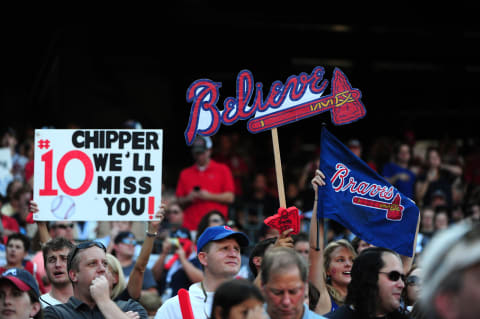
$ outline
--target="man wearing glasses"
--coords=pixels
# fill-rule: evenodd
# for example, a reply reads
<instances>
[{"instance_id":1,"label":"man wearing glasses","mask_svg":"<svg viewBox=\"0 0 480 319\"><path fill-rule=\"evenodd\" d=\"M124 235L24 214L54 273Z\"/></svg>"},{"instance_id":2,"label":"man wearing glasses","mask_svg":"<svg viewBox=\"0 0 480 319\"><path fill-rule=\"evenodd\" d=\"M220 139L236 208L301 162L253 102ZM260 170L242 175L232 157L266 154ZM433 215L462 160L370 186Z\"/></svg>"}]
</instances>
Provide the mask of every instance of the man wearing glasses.
<instances>
[{"instance_id":1,"label":"man wearing glasses","mask_svg":"<svg viewBox=\"0 0 480 319\"><path fill-rule=\"evenodd\" d=\"M131 299L127 301L119 301L115 302L110 299L110 292L111 288L106 276L108 269L108 265L106 257L106 249L101 243L93 241L87 241L79 244L72 249L67 258L67 265L68 275L72 283L74 295L69 299L67 303L51 306L46 308L44 314L44 318L109 318L114 319L121 318L125 319L140 318L148 318L148 315L144 308L137 302Z\"/></svg>"},{"instance_id":2,"label":"man wearing glasses","mask_svg":"<svg viewBox=\"0 0 480 319\"><path fill-rule=\"evenodd\" d=\"M128 283L130 274L134 268L135 264L134 256L137 243L135 236L132 232L127 231L121 232L114 238L114 244L113 248L116 256L122 266L123 271L125 276L125 279ZM152 272L150 268L145 268L143 275L142 292L148 292L158 293L157 288L156 289L157 284L155 280Z\"/></svg>"},{"instance_id":3,"label":"man wearing glasses","mask_svg":"<svg viewBox=\"0 0 480 319\"><path fill-rule=\"evenodd\" d=\"M401 295L405 285L405 277L402 260L398 254L391 250L379 247L366 248L355 260L351 272L351 281L348 287L348 292L345 300L345 304L337 309L337 310L326 315L327 318L343 319L350 318L372 318L376 317L389 318L408 318L408 316L399 312Z\"/></svg>"}]
</instances>

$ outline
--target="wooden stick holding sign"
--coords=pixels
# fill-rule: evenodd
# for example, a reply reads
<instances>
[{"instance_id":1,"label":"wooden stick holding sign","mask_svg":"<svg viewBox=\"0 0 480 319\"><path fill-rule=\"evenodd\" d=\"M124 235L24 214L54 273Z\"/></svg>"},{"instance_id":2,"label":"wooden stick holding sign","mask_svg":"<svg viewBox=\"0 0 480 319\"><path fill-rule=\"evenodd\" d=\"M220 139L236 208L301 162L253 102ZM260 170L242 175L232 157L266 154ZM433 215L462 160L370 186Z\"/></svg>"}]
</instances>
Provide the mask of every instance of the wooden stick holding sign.
<instances>
[{"instance_id":1,"label":"wooden stick holding sign","mask_svg":"<svg viewBox=\"0 0 480 319\"><path fill-rule=\"evenodd\" d=\"M361 92L357 89L352 88L346 77L339 69L335 68L332 83L331 94L323 96L329 82L324 79L324 67L315 67L310 74L291 75L283 85L280 81L275 81L271 87L268 96L262 93L263 84L254 82L252 73L248 70L242 70L237 77L237 84L236 97L227 97L224 101L224 108L221 112L217 106L221 84L207 79L200 79L192 83L187 91L187 102L192 103L189 122L184 135L187 145L192 145L196 135L211 136L217 132L221 123L231 125L240 119L245 120L251 118L247 124L247 129L254 134L267 130L271 130L274 153L275 167L280 207L279 212L269 220L274 228L297 224L298 209L290 210L285 208L286 202L277 128L290 123L325 112L330 111L333 123L337 125L347 124L364 117L366 112L361 100Z\"/></svg>"},{"instance_id":2,"label":"wooden stick holding sign","mask_svg":"<svg viewBox=\"0 0 480 319\"><path fill-rule=\"evenodd\" d=\"M300 233L300 218L298 209L295 207L286 208L286 199L283 180L283 175L279 145L278 133L277 128L271 129L274 157L276 176L280 207L277 213L265 219L263 223L273 228L278 230L280 234L289 229L293 229L288 235L294 235Z\"/></svg>"},{"instance_id":3,"label":"wooden stick holding sign","mask_svg":"<svg viewBox=\"0 0 480 319\"><path fill-rule=\"evenodd\" d=\"M276 176L278 193L279 199L280 207L286 207L286 199L284 186L283 179L283 174L281 160L280 152L278 135L277 128L273 128L271 131L272 139L274 154L274 159Z\"/></svg>"}]
</instances>

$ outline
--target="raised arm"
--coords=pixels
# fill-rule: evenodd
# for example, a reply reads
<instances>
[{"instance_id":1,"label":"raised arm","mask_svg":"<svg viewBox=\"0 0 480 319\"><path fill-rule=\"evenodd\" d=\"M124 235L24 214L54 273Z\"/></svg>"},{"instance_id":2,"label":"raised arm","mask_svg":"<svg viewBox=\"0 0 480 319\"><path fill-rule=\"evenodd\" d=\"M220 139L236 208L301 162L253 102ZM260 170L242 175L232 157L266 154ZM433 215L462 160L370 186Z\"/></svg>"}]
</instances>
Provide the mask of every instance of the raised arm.
<instances>
[{"instance_id":1,"label":"raised arm","mask_svg":"<svg viewBox=\"0 0 480 319\"><path fill-rule=\"evenodd\" d=\"M332 306L330 297L326 285L324 273L325 272L324 265L323 251L324 241L323 243L324 234L323 217L319 221L317 218L318 192L318 187L322 187L325 186L325 175L320 170L316 170L315 175L311 182L315 192L315 200L310 224L309 239L310 244L309 259L310 266L309 271L309 282L315 286L320 291L320 297L314 312L322 315L330 312Z\"/></svg>"},{"instance_id":2,"label":"raised arm","mask_svg":"<svg viewBox=\"0 0 480 319\"><path fill-rule=\"evenodd\" d=\"M420 225L421 217L420 219L420 215L417 222L417 226L414 240L413 249L413 256L411 257L409 257L401 255L404 271L405 274L408 273L411 268L412 267L415 256L417 243L417 239Z\"/></svg>"},{"instance_id":3,"label":"raised arm","mask_svg":"<svg viewBox=\"0 0 480 319\"><path fill-rule=\"evenodd\" d=\"M195 266L188 258L183 248L181 246L177 248L176 253L178 255L179 259L178 259L182 265L182 267L190 281L194 283L199 282L203 280L203 271Z\"/></svg>"},{"instance_id":4,"label":"raised arm","mask_svg":"<svg viewBox=\"0 0 480 319\"><path fill-rule=\"evenodd\" d=\"M156 219L147 223L147 235L142 245L140 253L130 274L127 286L128 294L134 299L138 300L141 294L143 279L144 275L153 246L158 227L163 220L165 215L165 204L162 204L159 211L156 214L157 221Z\"/></svg>"}]
</instances>

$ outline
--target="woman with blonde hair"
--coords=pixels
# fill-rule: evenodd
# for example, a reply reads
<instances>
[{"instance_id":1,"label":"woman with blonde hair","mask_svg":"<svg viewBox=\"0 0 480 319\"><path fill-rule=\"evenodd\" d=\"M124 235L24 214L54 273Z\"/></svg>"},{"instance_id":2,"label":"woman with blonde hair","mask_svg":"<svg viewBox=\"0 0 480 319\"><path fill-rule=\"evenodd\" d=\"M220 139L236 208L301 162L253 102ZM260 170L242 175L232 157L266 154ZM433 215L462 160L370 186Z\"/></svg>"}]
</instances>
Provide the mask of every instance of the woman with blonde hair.
<instances>
[{"instance_id":1,"label":"woman with blonde hair","mask_svg":"<svg viewBox=\"0 0 480 319\"><path fill-rule=\"evenodd\" d=\"M111 296L112 300L118 300L116 299L123 300L126 293L128 296L128 292L126 289L127 285L125 279L122 267L119 261L116 257L109 253L107 253L106 257L107 259L108 267L111 278L107 278L111 281L112 287Z\"/></svg>"},{"instance_id":2,"label":"woman with blonde hair","mask_svg":"<svg viewBox=\"0 0 480 319\"><path fill-rule=\"evenodd\" d=\"M343 305L347 292L347 287L351 280L351 270L353 265L353 261L356 257L356 253L349 241L342 239L329 243L324 249L323 244L323 238L324 234L323 223L323 218L318 221L316 215L318 195L318 187L326 185L324 181L325 177L323 173L317 170L315 176L312 180L315 193L315 199L312 217L310 227L310 236L309 234L310 245L309 262L310 260L309 281L320 291L320 298L315 308L315 312L322 315L336 310L339 306Z\"/></svg>"},{"instance_id":3,"label":"woman with blonde hair","mask_svg":"<svg viewBox=\"0 0 480 319\"><path fill-rule=\"evenodd\" d=\"M332 300L332 311L335 307L335 303L338 306L342 305L346 296L347 291L347 287L351 279L350 272L353 265L353 261L357 255L352 245L345 239L342 239L330 242L325 248L323 254L324 278L327 290Z\"/></svg>"}]
</instances>

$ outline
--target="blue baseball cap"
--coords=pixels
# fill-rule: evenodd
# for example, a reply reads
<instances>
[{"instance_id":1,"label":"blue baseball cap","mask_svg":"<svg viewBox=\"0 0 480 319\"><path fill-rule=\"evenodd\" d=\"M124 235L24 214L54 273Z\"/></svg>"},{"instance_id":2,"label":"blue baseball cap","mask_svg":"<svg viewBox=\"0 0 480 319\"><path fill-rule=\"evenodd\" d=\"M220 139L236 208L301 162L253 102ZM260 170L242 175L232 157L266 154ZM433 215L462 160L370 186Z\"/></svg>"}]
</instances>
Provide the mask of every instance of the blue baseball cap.
<instances>
[{"instance_id":1,"label":"blue baseball cap","mask_svg":"<svg viewBox=\"0 0 480 319\"><path fill-rule=\"evenodd\" d=\"M197 241L197 252L200 252L205 245L211 241L216 241L221 240L228 237L233 237L238 243L241 247L245 247L249 245L249 239L244 233L240 232L236 232L232 230L229 226L213 226L207 228L200 236Z\"/></svg>"},{"instance_id":2,"label":"blue baseball cap","mask_svg":"<svg viewBox=\"0 0 480 319\"><path fill-rule=\"evenodd\" d=\"M26 291L33 290L37 296L40 296L40 292L36 281L32 274L27 271L23 269L17 268L10 268L0 275L0 280L6 279L13 283L16 287L22 291Z\"/></svg>"}]
</instances>

